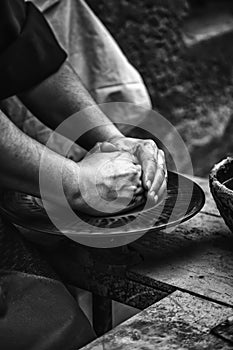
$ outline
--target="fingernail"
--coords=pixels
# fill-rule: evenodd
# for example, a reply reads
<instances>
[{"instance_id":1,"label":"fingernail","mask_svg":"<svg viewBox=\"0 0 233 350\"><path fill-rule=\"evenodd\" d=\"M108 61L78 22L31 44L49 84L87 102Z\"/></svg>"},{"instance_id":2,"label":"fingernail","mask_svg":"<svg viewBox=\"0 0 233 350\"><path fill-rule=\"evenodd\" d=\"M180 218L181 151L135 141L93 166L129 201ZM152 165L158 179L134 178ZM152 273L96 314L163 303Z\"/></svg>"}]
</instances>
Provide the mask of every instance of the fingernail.
<instances>
[{"instance_id":1,"label":"fingernail","mask_svg":"<svg viewBox=\"0 0 233 350\"><path fill-rule=\"evenodd\" d=\"M154 200L156 204L158 201L158 195L155 195Z\"/></svg>"},{"instance_id":2,"label":"fingernail","mask_svg":"<svg viewBox=\"0 0 233 350\"><path fill-rule=\"evenodd\" d=\"M155 191L152 191L150 194L150 195L153 199L155 195Z\"/></svg>"},{"instance_id":3,"label":"fingernail","mask_svg":"<svg viewBox=\"0 0 233 350\"><path fill-rule=\"evenodd\" d=\"M150 189L151 185L151 181L149 179L146 183L148 190Z\"/></svg>"}]
</instances>

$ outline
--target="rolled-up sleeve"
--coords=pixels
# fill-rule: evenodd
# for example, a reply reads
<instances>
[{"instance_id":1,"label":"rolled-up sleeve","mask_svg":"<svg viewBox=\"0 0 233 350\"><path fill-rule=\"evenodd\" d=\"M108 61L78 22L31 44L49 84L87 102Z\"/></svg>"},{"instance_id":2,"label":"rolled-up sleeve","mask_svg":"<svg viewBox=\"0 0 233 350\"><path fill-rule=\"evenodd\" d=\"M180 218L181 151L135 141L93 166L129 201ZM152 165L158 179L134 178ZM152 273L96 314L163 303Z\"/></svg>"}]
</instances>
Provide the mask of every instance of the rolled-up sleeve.
<instances>
[{"instance_id":1,"label":"rolled-up sleeve","mask_svg":"<svg viewBox=\"0 0 233 350\"><path fill-rule=\"evenodd\" d=\"M1 0L0 3L0 100L4 99L10 96L21 93L39 83L57 71L66 58L66 53L59 45L50 27L41 12L30 2L25 2L22 0Z\"/></svg>"}]
</instances>

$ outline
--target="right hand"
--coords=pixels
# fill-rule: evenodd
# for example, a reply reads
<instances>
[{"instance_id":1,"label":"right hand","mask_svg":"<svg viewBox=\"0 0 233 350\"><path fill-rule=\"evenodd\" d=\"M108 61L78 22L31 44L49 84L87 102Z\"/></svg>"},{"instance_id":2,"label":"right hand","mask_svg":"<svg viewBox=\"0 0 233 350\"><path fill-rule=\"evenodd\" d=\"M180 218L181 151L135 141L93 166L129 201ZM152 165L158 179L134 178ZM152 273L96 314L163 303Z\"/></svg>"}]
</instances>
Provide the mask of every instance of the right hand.
<instances>
[{"instance_id":1,"label":"right hand","mask_svg":"<svg viewBox=\"0 0 233 350\"><path fill-rule=\"evenodd\" d=\"M77 176L77 181L71 183L72 188L66 191L69 202L72 208L84 213L97 216L110 215L128 208L128 204L135 205L135 202L142 200L143 192L141 178L142 172L141 167L138 163L136 157L126 152L115 151L109 153L105 152L91 153L86 156L78 165L79 170Z\"/></svg>"}]
</instances>

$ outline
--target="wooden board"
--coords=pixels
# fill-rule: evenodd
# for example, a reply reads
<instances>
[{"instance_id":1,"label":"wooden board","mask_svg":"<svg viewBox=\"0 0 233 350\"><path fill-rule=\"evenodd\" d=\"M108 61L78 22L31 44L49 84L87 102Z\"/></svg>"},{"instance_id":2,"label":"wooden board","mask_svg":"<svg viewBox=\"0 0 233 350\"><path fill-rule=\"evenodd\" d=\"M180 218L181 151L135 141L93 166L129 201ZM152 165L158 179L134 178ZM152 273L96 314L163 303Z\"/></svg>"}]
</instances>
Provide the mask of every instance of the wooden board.
<instances>
[{"instance_id":1,"label":"wooden board","mask_svg":"<svg viewBox=\"0 0 233 350\"><path fill-rule=\"evenodd\" d=\"M115 250L110 251L103 249L99 251L92 249L88 250L84 247L76 245L71 245L68 240L62 242L59 248L53 251L52 254L45 254L50 264L63 280L63 282L91 292L99 296L111 299L138 309L143 309L167 296L175 290L175 288L161 283L154 283L149 279L145 283L145 278L141 279L136 277L127 271L127 266L131 266L138 261L138 256L131 252L124 253L120 248Z\"/></svg>"},{"instance_id":2,"label":"wooden board","mask_svg":"<svg viewBox=\"0 0 233 350\"><path fill-rule=\"evenodd\" d=\"M200 213L188 222L179 225L172 233L159 232L147 234L132 245L144 257L144 262L134 267L131 271L143 278L149 278L175 287L179 289L189 291L233 306L233 235L225 225L222 218Z\"/></svg>"},{"instance_id":3,"label":"wooden board","mask_svg":"<svg viewBox=\"0 0 233 350\"><path fill-rule=\"evenodd\" d=\"M225 350L232 349L233 345L231 345L221 339L210 333L212 328L229 317L233 315L233 309L229 307L219 305L215 303L191 295L187 293L176 291L169 296L136 315L100 338L83 348L86 350L143 350L175 350L206 349Z\"/></svg>"}]
</instances>

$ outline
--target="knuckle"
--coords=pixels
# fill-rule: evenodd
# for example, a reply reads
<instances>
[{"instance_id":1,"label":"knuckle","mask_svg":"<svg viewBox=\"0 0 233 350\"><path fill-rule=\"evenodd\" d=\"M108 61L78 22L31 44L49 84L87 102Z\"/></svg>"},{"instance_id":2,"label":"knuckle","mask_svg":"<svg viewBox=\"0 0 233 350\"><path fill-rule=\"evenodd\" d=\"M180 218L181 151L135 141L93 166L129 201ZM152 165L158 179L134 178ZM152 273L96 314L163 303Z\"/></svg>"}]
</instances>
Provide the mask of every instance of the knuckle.
<instances>
[{"instance_id":1,"label":"knuckle","mask_svg":"<svg viewBox=\"0 0 233 350\"><path fill-rule=\"evenodd\" d=\"M152 139L150 144L154 151L154 152L158 153L159 148L158 147L156 143L155 143Z\"/></svg>"},{"instance_id":2,"label":"knuckle","mask_svg":"<svg viewBox=\"0 0 233 350\"><path fill-rule=\"evenodd\" d=\"M159 150L159 151L162 157L165 159L165 154L164 150L160 149Z\"/></svg>"},{"instance_id":3,"label":"knuckle","mask_svg":"<svg viewBox=\"0 0 233 350\"><path fill-rule=\"evenodd\" d=\"M149 145L154 147L155 143L152 139L147 139L145 142Z\"/></svg>"}]
</instances>

